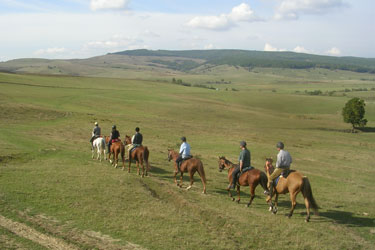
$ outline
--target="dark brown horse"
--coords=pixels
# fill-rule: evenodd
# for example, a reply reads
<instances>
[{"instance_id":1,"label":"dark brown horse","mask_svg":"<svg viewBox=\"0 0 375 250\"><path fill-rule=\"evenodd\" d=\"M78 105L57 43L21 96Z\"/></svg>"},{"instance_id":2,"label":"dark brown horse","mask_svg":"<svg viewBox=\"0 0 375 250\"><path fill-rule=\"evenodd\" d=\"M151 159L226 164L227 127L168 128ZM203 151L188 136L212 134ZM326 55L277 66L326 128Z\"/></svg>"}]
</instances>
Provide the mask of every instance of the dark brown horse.
<instances>
[{"instance_id":1,"label":"dark brown horse","mask_svg":"<svg viewBox=\"0 0 375 250\"><path fill-rule=\"evenodd\" d=\"M140 164L142 168L142 177L146 176L144 175L148 176L148 170L150 169L149 160L148 162L149 155L149 151L147 147L148 146L139 146L131 152L131 156L130 154L129 159L128 172L130 173L131 160L134 159L136 162L137 170L137 174L140 175L140 171L139 166ZM126 135L125 138L125 145L131 144L131 140L130 136ZM146 168L145 170L144 163L146 164Z\"/></svg>"},{"instance_id":2,"label":"dark brown horse","mask_svg":"<svg viewBox=\"0 0 375 250\"><path fill-rule=\"evenodd\" d=\"M300 191L304 197L307 214L305 221L309 223L310 217L310 207L313 208L315 215L318 215L318 206L313 196L311 186L309 181L307 177L302 175L300 172L292 170L286 178L282 177L281 176L275 188L275 195L276 195L274 205L272 202L272 197L269 197L270 206L270 210L275 214L277 213L277 203L279 194L283 194L290 193L291 205L291 209L288 215L289 219L292 215L296 205L296 196ZM272 165L273 160L270 158L266 159L265 169L268 177L271 174L274 168Z\"/></svg>"},{"instance_id":3,"label":"dark brown horse","mask_svg":"<svg viewBox=\"0 0 375 250\"><path fill-rule=\"evenodd\" d=\"M121 154L122 160L122 164L124 169L125 163L125 148L121 140L117 140L119 141L112 142L110 150L108 155L108 159L112 165L114 165L115 169L118 166L119 154ZM106 145L107 143L108 145L110 137L109 136L105 136ZM113 154L113 160L111 160L111 154Z\"/></svg>"},{"instance_id":4,"label":"dark brown horse","mask_svg":"<svg viewBox=\"0 0 375 250\"><path fill-rule=\"evenodd\" d=\"M240 200L240 186L249 186L250 190L250 200L247 204L248 208L251 204L255 196L255 190L258 184L260 184L265 191L268 192L267 183L267 177L265 173L257 169L253 168L253 169L249 170L240 176L238 180L237 187L238 198L237 201L239 204ZM228 160L223 156L219 158L219 169L220 173L223 169L228 169L228 179L230 184L232 184L232 174L235 169L239 165L233 163ZM229 195L232 199L234 202L235 198L232 195L232 194L229 188L227 188Z\"/></svg>"},{"instance_id":5,"label":"dark brown horse","mask_svg":"<svg viewBox=\"0 0 375 250\"><path fill-rule=\"evenodd\" d=\"M168 150L168 159L169 161L173 160L174 164L174 180L176 185L180 187L182 187L183 175L184 172L188 172L190 177L190 185L185 189L189 190L192 186L194 182L194 181L193 177L196 171L200 175L203 186L203 194L206 194L206 181L205 172L203 167L203 163L199 159L195 158L191 158L183 161L180 166L180 172L181 174L180 179L180 183L177 182L176 178L177 172L178 174L178 169L176 161L179 155L179 153L173 150L169 149Z\"/></svg>"}]
</instances>

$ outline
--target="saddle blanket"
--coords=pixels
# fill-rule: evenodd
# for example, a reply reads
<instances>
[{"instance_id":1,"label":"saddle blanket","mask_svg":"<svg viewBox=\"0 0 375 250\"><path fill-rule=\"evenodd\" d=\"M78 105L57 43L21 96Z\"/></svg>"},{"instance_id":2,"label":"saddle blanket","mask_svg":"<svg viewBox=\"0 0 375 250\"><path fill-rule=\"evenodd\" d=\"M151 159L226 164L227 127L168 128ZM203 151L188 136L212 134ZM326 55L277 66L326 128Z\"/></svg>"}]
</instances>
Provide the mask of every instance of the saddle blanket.
<instances>
[{"instance_id":1,"label":"saddle blanket","mask_svg":"<svg viewBox=\"0 0 375 250\"><path fill-rule=\"evenodd\" d=\"M139 146L134 146L130 151L131 154L136 148L141 147Z\"/></svg>"},{"instance_id":2,"label":"saddle blanket","mask_svg":"<svg viewBox=\"0 0 375 250\"><path fill-rule=\"evenodd\" d=\"M282 172L281 175L278 176L275 180L275 185L276 187L278 183L280 178L287 178L289 174L295 171L296 170L286 170Z\"/></svg>"},{"instance_id":3,"label":"saddle blanket","mask_svg":"<svg viewBox=\"0 0 375 250\"><path fill-rule=\"evenodd\" d=\"M237 174L237 178L238 180L240 176L246 172L255 168L251 166L247 167L246 167L242 169L242 172L240 172Z\"/></svg>"}]
</instances>

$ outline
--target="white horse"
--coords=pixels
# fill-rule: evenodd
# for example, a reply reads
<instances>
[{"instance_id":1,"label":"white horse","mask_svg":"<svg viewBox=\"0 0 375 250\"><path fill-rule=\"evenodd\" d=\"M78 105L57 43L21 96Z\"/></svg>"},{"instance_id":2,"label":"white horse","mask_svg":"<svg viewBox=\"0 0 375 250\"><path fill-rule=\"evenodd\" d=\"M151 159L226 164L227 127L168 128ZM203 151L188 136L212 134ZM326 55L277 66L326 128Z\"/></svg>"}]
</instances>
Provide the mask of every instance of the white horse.
<instances>
[{"instance_id":1,"label":"white horse","mask_svg":"<svg viewBox=\"0 0 375 250\"><path fill-rule=\"evenodd\" d=\"M107 159L106 150L106 146L104 138L100 137L98 138L97 138L93 141L92 152L92 157L94 160L95 150L97 153L97 160L103 161L102 160L102 155L103 153L106 161Z\"/></svg>"}]
</instances>

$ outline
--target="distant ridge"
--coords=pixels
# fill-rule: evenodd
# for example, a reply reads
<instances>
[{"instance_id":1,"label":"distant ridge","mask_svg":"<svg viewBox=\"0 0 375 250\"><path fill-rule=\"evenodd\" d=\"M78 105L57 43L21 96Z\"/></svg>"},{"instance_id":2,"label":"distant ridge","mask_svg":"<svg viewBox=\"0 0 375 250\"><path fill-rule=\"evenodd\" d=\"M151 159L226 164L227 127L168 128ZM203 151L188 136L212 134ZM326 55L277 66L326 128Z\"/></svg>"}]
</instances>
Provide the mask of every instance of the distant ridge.
<instances>
[{"instance_id":1,"label":"distant ridge","mask_svg":"<svg viewBox=\"0 0 375 250\"><path fill-rule=\"evenodd\" d=\"M183 50L179 51L169 50L154 50L141 49L137 50L129 50L108 54L117 55L138 56L159 57L159 59L165 57L176 57L206 60L204 64L223 65L225 64L234 66L249 67L291 68L294 69L323 68L333 70L337 69L365 73L375 73L375 58L345 57L340 57L316 55L303 53L287 52L274 52L226 49L220 50ZM156 60L155 62L163 64L163 60ZM199 66L197 63L195 66Z\"/></svg>"}]
</instances>

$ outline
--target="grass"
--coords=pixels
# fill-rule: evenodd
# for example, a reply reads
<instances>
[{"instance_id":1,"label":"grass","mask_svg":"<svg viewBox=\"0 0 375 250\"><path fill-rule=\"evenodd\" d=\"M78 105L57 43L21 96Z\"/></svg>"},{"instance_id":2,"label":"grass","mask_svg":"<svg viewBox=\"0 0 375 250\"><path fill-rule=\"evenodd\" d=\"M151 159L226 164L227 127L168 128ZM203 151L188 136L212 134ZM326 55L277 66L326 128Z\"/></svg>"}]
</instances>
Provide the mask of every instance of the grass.
<instances>
[{"instance_id":1,"label":"grass","mask_svg":"<svg viewBox=\"0 0 375 250\"><path fill-rule=\"evenodd\" d=\"M119 247L132 248L132 244L151 249L246 249L250 248L313 249L371 249L375 242L375 205L373 180L375 172L371 165L374 160L375 136L374 132L347 133L351 126L342 122L341 109L350 96L335 97L297 95L294 91L304 89L335 89L369 87L373 82L361 81L365 74L319 70L308 71L259 69L249 72L227 68L222 74L218 68L209 72L180 76L188 82L224 79L233 82L227 86L240 91L210 90L176 85L166 82L150 81L148 73L144 73L147 80L135 79L0 74L0 214L15 221L25 223L41 232L61 239L82 249ZM304 222L305 211L302 196L298 195L296 212L290 220L284 216L290 209L289 196L281 196L279 212L276 216L269 213L260 186L256 191L257 195L250 209L245 207L249 197L249 188L242 188L242 199L239 205L230 201L225 190L227 183L227 174L218 172L217 157L223 155L233 161L239 156L239 140L247 140L252 156L252 165L262 170L265 156L276 156L275 143L282 140L294 158L293 167L309 177L315 198L320 206L320 216L313 216L310 224ZM119 169L114 169L106 162L100 163L92 160L88 142L94 121L98 121L104 134L109 134L112 125L116 124L122 137L133 133L135 127L139 126L144 136L144 144L150 148L151 176L143 179L137 176L134 164L130 174ZM179 189L173 184L171 163L167 161L167 148L177 149L181 135L187 136L193 153L202 159L208 180L207 195L201 195L202 185L197 175L192 190ZM0 246L11 248L39 248L38 244L10 234L0 226ZM375 126L374 102L370 91L357 94L366 94L366 116L370 128ZM185 176L185 188L188 180Z\"/></svg>"}]
</instances>

